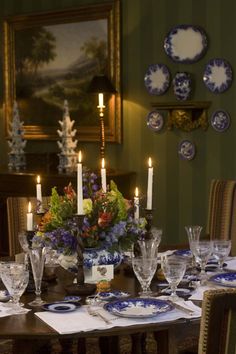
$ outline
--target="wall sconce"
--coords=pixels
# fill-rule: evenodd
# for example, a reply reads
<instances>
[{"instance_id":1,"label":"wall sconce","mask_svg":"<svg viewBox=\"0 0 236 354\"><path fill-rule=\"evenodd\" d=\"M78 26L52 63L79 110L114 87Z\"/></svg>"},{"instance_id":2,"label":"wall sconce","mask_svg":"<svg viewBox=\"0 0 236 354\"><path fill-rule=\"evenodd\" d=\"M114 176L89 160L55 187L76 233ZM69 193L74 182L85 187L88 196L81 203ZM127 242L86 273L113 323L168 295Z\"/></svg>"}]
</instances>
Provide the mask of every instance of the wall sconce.
<instances>
[{"instance_id":1,"label":"wall sconce","mask_svg":"<svg viewBox=\"0 0 236 354\"><path fill-rule=\"evenodd\" d=\"M104 94L108 93L113 94L117 92L110 81L107 76L103 75L96 75L98 76L94 76L88 88L87 92L89 93L93 93L98 94L98 104L97 108L99 109L100 125L100 152L101 158L105 158L105 138L104 117L104 111L105 107L104 102Z\"/></svg>"}]
</instances>

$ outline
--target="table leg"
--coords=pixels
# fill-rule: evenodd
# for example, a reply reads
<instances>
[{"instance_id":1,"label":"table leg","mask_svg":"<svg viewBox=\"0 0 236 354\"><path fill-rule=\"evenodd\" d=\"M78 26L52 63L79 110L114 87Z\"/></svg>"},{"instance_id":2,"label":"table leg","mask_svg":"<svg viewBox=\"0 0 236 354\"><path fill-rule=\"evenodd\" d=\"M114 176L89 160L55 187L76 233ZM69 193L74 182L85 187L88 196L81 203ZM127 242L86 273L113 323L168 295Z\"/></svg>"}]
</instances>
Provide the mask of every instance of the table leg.
<instances>
[{"instance_id":1,"label":"table leg","mask_svg":"<svg viewBox=\"0 0 236 354\"><path fill-rule=\"evenodd\" d=\"M144 338L143 333L134 333L136 334L131 334L132 346L132 354L143 354L143 347L145 346L146 342L146 335ZM144 344L143 343L143 339L145 339ZM146 352L146 349L145 350Z\"/></svg>"},{"instance_id":2,"label":"table leg","mask_svg":"<svg viewBox=\"0 0 236 354\"><path fill-rule=\"evenodd\" d=\"M157 354L169 354L169 344L168 342L169 338L168 334L168 330L164 330L160 331L155 331L153 334L155 340L157 345Z\"/></svg>"},{"instance_id":3,"label":"table leg","mask_svg":"<svg viewBox=\"0 0 236 354\"><path fill-rule=\"evenodd\" d=\"M61 346L61 354L73 354L73 339L67 338L62 338L64 339L59 339L59 342Z\"/></svg>"},{"instance_id":4,"label":"table leg","mask_svg":"<svg viewBox=\"0 0 236 354\"><path fill-rule=\"evenodd\" d=\"M120 354L119 337L117 336L111 336L109 337L100 337L99 340L99 344L100 352L103 354Z\"/></svg>"},{"instance_id":5,"label":"table leg","mask_svg":"<svg viewBox=\"0 0 236 354\"><path fill-rule=\"evenodd\" d=\"M77 343L77 354L86 354L86 339L84 338L78 338Z\"/></svg>"}]
</instances>

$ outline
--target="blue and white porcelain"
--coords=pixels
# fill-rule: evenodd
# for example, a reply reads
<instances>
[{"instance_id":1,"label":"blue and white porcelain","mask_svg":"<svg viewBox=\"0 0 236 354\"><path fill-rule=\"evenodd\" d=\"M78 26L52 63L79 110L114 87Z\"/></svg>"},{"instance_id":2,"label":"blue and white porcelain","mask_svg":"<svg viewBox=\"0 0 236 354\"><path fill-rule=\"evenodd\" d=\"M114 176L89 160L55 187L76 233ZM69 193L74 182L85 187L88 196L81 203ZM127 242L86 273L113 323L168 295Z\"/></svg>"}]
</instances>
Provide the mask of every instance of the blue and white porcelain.
<instances>
[{"instance_id":1,"label":"blue and white porcelain","mask_svg":"<svg viewBox=\"0 0 236 354\"><path fill-rule=\"evenodd\" d=\"M190 97L191 91L191 78L189 74L185 72L177 72L175 76L172 83L173 83L173 87L174 93L175 95L178 100L186 100Z\"/></svg>"},{"instance_id":2,"label":"blue and white porcelain","mask_svg":"<svg viewBox=\"0 0 236 354\"><path fill-rule=\"evenodd\" d=\"M47 311L61 313L71 312L74 311L81 306L79 303L60 302L54 302L56 303L49 303L42 305L42 308Z\"/></svg>"},{"instance_id":3,"label":"blue and white porcelain","mask_svg":"<svg viewBox=\"0 0 236 354\"><path fill-rule=\"evenodd\" d=\"M226 287L231 287L235 288L236 286L236 272L231 272L227 273L222 273L214 275L213 276L209 278L209 282L210 281L218 285L220 285Z\"/></svg>"},{"instance_id":4,"label":"blue and white porcelain","mask_svg":"<svg viewBox=\"0 0 236 354\"><path fill-rule=\"evenodd\" d=\"M192 254L191 250L187 249L179 249L181 250L176 250L174 253L174 255L184 257L192 257Z\"/></svg>"},{"instance_id":5,"label":"blue and white porcelain","mask_svg":"<svg viewBox=\"0 0 236 354\"><path fill-rule=\"evenodd\" d=\"M107 311L115 315L123 317L136 318L144 318L153 317L171 310L175 307L169 302L164 300L160 300L152 298L130 298L132 299L121 300L117 300L110 303L105 304L104 307Z\"/></svg>"},{"instance_id":6,"label":"blue and white porcelain","mask_svg":"<svg viewBox=\"0 0 236 354\"><path fill-rule=\"evenodd\" d=\"M193 63L198 61L205 53L207 49L208 43L206 34L204 30L198 26L195 26L184 24L175 27L170 30L166 37L164 41L164 49L166 53L173 61L181 63Z\"/></svg>"},{"instance_id":7,"label":"blue and white porcelain","mask_svg":"<svg viewBox=\"0 0 236 354\"><path fill-rule=\"evenodd\" d=\"M166 65L162 64L154 64L149 66L146 73L144 77L144 83L147 90L150 94L155 95L161 95L165 93L169 87L170 83L170 74L169 70Z\"/></svg>"},{"instance_id":8,"label":"blue and white porcelain","mask_svg":"<svg viewBox=\"0 0 236 354\"><path fill-rule=\"evenodd\" d=\"M226 111L222 110L218 110L214 112L211 117L211 124L214 129L218 132L223 132L229 128L230 122L230 117L228 113Z\"/></svg>"},{"instance_id":9,"label":"blue and white porcelain","mask_svg":"<svg viewBox=\"0 0 236 354\"><path fill-rule=\"evenodd\" d=\"M231 86L233 78L233 74L231 66L226 60L219 58L214 58L216 59L211 59L207 64L204 71L203 80L204 83L209 90L214 93L221 93L225 91Z\"/></svg>"},{"instance_id":10,"label":"blue and white porcelain","mask_svg":"<svg viewBox=\"0 0 236 354\"><path fill-rule=\"evenodd\" d=\"M89 269L93 267L91 266L106 265L114 265L114 267L118 267L121 263L123 259L123 254L117 251L112 251L112 252L105 248L86 248L83 253L84 259L84 267L88 268Z\"/></svg>"},{"instance_id":11,"label":"blue and white porcelain","mask_svg":"<svg viewBox=\"0 0 236 354\"><path fill-rule=\"evenodd\" d=\"M160 131L163 127L164 123L164 119L161 113L156 110L152 110L154 111L149 112L146 119L147 119L147 126L151 129L155 131Z\"/></svg>"},{"instance_id":12,"label":"blue and white porcelain","mask_svg":"<svg viewBox=\"0 0 236 354\"><path fill-rule=\"evenodd\" d=\"M196 150L195 151L195 146L191 141L187 140L184 140L180 143L178 151L180 157L184 160L192 160L194 158Z\"/></svg>"},{"instance_id":13,"label":"blue and white porcelain","mask_svg":"<svg viewBox=\"0 0 236 354\"><path fill-rule=\"evenodd\" d=\"M122 291L118 290L114 290L116 291L104 292L99 292L97 296L102 300L106 300L104 301L119 299L128 297L131 295L127 292Z\"/></svg>"}]
</instances>

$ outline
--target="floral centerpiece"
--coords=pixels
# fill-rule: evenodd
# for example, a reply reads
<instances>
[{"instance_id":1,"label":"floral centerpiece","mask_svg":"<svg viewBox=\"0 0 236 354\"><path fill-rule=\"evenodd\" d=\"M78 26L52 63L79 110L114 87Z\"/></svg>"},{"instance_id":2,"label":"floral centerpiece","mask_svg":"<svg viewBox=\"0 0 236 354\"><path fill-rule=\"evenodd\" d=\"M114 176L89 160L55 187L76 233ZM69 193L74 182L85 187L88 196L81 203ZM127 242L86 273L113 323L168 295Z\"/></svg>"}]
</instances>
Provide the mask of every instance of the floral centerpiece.
<instances>
[{"instance_id":1,"label":"floral centerpiece","mask_svg":"<svg viewBox=\"0 0 236 354\"><path fill-rule=\"evenodd\" d=\"M133 219L133 203L125 198L118 189L115 183L111 181L109 190L105 193L98 187L96 174L86 171L83 172L83 198L84 217L82 225L79 230L74 218L76 211L76 194L71 184L64 188L64 195L60 196L55 187L52 190L51 200L49 209L45 214L40 225L39 230L36 234L35 240L42 242L51 249L56 250L59 255L58 262L65 268L72 268L76 266L77 258L77 232L79 232L85 248L99 247L107 249L112 252L119 250L124 251L130 248L132 244L138 237L144 235L146 221L143 217L137 220Z\"/></svg>"}]
</instances>

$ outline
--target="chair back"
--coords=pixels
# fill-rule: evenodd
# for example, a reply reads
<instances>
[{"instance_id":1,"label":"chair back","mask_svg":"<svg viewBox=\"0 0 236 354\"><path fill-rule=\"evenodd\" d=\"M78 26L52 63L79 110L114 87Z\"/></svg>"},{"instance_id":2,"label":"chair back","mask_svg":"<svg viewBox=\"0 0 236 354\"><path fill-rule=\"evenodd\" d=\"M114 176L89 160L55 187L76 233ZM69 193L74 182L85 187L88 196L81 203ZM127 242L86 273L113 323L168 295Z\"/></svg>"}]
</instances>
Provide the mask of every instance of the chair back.
<instances>
[{"instance_id":1,"label":"chair back","mask_svg":"<svg viewBox=\"0 0 236 354\"><path fill-rule=\"evenodd\" d=\"M8 227L9 249L9 255L14 256L22 251L18 238L19 232L26 230L27 219L26 214L27 216L28 202L30 201L32 205L32 211L36 210L36 197L29 198L25 197L7 197L7 213ZM44 210L47 210L50 202L50 197L43 197L42 203Z\"/></svg>"},{"instance_id":2,"label":"chair back","mask_svg":"<svg viewBox=\"0 0 236 354\"><path fill-rule=\"evenodd\" d=\"M236 333L236 289L216 289L205 291L203 300L199 342L198 350L198 354L236 354L236 341L235 337Z\"/></svg>"},{"instance_id":3,"label":"chair back","mask_svg":"<svg viewBox=\"0 0 236 354\"><path fill-rule=\"evenodd\" d=\"M231 254L236 256L236 180L219 180L215 179L211 181L209 196L208 216L207 225L207 233L211 239L231 239L232 245Z\"/></svg>"}]
</instances>

